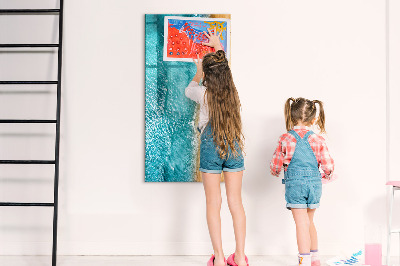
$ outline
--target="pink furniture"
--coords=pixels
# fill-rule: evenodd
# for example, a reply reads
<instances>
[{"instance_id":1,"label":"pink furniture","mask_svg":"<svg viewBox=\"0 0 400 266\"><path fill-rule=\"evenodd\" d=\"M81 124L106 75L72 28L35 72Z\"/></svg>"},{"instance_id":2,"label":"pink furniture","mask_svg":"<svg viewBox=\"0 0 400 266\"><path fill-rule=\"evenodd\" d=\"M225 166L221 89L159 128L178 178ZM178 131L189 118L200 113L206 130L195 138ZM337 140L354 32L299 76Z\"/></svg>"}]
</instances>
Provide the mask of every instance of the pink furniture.
<instances>
[{"instance_id":1,"label":"pink furniture","mask_svg":"<svg viewBox=\"0 0 400 266\"><path fill-rule=\"evenodd\" d=\"M396 233L400 233L400 229L397 229L393 230L392 227L392 217L393 207L394 193L396 190L400 190L400 181L389 181L385 184L389 186L390 186L389 205L388 225L387 247L387 249L386 265L391 265L389 264L390 260L390 254L391 238L391 234Z\"/></svg>"},{"instance_id":2,"label":"pink furniture","mask_svg":"<svg viewBox=\"0 0 400 266\"><path fill-rule=\"evenodd\" d=\"M372 244L365 244L365 265L378 266L382 266L382 244L380 243L374 243Z\"/></svg>"}]
</instances>

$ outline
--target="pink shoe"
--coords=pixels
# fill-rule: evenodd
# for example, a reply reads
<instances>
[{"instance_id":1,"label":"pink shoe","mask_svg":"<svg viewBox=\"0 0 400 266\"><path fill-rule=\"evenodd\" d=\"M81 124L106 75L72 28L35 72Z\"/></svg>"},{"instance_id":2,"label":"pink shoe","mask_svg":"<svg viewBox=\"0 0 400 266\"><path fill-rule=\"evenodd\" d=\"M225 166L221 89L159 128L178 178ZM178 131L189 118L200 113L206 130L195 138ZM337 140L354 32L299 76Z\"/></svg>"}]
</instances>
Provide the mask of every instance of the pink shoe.
<instances>
[{"instance_id":1,"label":"pink shoe","mask_svg":"<svg viewBox=\"0 0 400 266\"><path fill-rule=\"evenodd\" d=\"M207 264L207 266L214 266L215 255L213 254ZM226 261L225 256L224 258L225 266L227 262Z\"/></svg>"},{"instance_id":2,"label":"pink shoe","mask_svg":"<svg viewBox=\"0 0 400 266\"><path fill-rule=\"evenodd\" d=\"M321 266L320 260L315 260L317 261L312 261L311 266Z\"/></svg>"},{"instance_id":3,"label":"pink shoe","mask_svg":"<svg viewBox=\"0 0 400 266\"><path fill-rule=\"evenodd\" d=\"M227 263L227 265L232 266L239 266L235 263L234 259L235 255L235 253L231 254L228 258ZM247 256L245 256L245 260L247 264L247 266L249 266L248 260Z\"/></svg>"}]
</instances>

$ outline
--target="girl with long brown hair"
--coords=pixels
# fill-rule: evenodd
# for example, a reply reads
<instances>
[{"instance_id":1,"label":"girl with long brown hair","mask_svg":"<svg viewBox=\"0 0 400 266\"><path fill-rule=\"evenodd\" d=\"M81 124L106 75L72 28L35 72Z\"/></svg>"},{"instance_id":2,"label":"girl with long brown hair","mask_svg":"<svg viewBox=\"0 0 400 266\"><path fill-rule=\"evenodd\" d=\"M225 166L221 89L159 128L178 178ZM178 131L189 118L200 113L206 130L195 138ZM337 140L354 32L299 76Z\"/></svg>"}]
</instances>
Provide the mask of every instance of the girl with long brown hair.
<instances>
[{"instance_id":1,"label":"girl with long brown hair","mask_svg":"<svg viewBox=\"0 0 400 266\"><path fill-rule=\"evenodd\" d=\"M320 261L318 257L318 245L317 232L313 220L314 215L316 210L319 206L322 189L322 185L321 178L329 179L333 176L334 162L329 153L325 141L323 137L314 133L309 126L316 124L321 132L325 132L325 115L322 101L316 100L310 100L302 98L288 98L285 104L285 118L287 133L283 134L279 139L278 145L273 156L270 167L272 175L279 176L283 167L284 171L285 196L287 209L291 210L296 226L296 232L298 248L298 265L305 266L320 266ZM317 120L317 104L320 108ZM319 170L321 167L322 175Z\"/></svg>"},{"instance_id":2,"label":"girl with long brown hair","mask_svg":"<svg viewBox=\"0 0 400 266\"><path fill-rule=\"evenodd\" d=\"M200 158L200 167L206 198L207 222L214 253L208 262L208 266L220 266L229 265L248 266L248 261L244 252L246 229L246 219L241 196L241 192L244 163L242 152L243 146L243 140L239 98L226 57L219 40L220 36L217 32L208 31L205 35L209 38L209 42L203 44L214 48L215 52L205 55L202 60L196 60L197 72L193 79L185 90L185 95L200 104L200 111L198 129L201 133ZM224 175L228 205L232 216L236 243L236 251L225 260L224 253L222 248L220 211L221 207L221 198L220 181L222 171ZM203 80L202 85L198 84Z\"/></svg>"}]
</instances>

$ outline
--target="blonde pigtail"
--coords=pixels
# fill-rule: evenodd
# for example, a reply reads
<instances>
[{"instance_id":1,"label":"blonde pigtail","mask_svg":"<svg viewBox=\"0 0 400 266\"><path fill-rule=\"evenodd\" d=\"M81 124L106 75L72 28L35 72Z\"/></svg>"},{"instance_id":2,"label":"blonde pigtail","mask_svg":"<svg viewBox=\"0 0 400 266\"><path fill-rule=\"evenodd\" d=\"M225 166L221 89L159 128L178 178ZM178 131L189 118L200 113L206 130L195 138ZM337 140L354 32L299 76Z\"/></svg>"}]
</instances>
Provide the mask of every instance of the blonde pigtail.
<instances>
[{"instance_id":1,"label":"blonde pigtail","mask_svg":"<svg viewBox=\"0 0 400 266\"><path fill-rule=\"evenodd\" d=\"M296 100L292 98L289 98L286 100L284 113L285 115L285 119L286 127L287 131L289 131L293 129L293 123L291 113L291 101L293 102Z\"/></svg>"},{"instance_id":2,"label":"blonde pigtail","mask_svg":"<svg viewBox=\"0 0 400 266\"><path fill-rule=\"evenodd\" d=\"M317 124L320 129L321 133L326 133L325 126L325 117L323 105L323 102L322 102L318 100L314 100L313 102L314 106L315 104L319 104L320 109L318 118L317 123Z\"/></svg>"}]
</instances>

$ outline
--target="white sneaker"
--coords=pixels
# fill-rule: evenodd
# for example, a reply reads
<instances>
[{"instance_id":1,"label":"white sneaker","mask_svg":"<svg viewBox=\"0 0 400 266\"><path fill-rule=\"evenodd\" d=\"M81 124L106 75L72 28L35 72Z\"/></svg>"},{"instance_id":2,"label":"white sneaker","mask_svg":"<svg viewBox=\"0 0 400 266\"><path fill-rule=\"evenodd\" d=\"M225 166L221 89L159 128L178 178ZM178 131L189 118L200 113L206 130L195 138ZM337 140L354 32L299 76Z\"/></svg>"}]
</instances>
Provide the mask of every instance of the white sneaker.
<instances>
[{"instance_id":1,"label":"white sneaker","mask_svg":"<svg viewBox=\"0 0 400 266\"><path fill-rule=\"evenodd\" d=\"M314 266L321 266L320 260L319 257L318 252L311 252L311 265Z\"/></svg>"},{"instance_id":2,"label":"white sneaker","mask_svg":"<svg viewBox=\"0 0 400 266\"><path fill-rule=\"evenodd\" d=\"M311 266L311 255L302 255L298 254L298 264L294 265L291 266Z\"/></svg>"}]
</instances>

